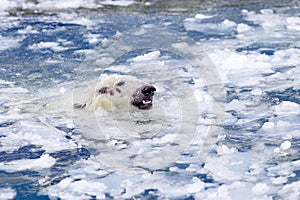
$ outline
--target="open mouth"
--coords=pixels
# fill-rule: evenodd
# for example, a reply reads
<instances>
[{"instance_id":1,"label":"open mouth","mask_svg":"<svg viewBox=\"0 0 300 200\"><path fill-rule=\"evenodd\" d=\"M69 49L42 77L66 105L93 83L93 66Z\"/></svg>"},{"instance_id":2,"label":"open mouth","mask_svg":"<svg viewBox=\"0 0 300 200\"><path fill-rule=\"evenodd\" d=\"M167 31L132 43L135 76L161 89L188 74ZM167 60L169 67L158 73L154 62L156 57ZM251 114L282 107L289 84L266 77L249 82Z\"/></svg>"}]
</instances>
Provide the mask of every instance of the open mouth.
<instances>
[{"instance_id":1,"label":"open mouth","mask_svg":"<svg viewBox=\"0 0 300 200\"><path fill-rule=\"evenodd\" d=\"M146 110L147 110L153 107L151 106L153 105L152 102L153 101L151 96L151 99L149 99L149 97L147 99L139 100L132 101L132 105L133 105L139 109Z\"/></svg>"},{"instance_id":2,"label":"open mouth","mask_svg":"<svg viewBox=\"0 0 300 200\"><path fill-rule=\"evenodd\" d=\"M132 96L131 102L133 106L137 107L138 109L147 110L151 108L152 108L153 103L153 99L154 91L156 91L155 87L154 87L151 85L147 85L137 89Z\"/></svg>"},{"instance_id":3,"label":"open mouth","mask_svg":"<svg viewBox=\"0 0 300 200\"><path fill-rule=\"evenodd\" d=\"M144 100L143 100L141 105L140 103L139 109L143 109L147 110L151 108L152 108L152 100Z\"/></svg>"}]
</instances>

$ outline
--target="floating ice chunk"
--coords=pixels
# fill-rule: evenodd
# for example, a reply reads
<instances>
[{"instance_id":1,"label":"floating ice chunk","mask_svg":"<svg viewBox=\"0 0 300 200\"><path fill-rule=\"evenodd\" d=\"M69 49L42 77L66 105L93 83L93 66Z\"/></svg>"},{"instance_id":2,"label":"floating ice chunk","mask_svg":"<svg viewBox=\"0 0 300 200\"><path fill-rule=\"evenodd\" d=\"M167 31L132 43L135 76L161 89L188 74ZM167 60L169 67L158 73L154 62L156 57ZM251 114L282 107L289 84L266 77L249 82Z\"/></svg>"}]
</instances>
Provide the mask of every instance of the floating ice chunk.
<instances>
[{"instance_id":1,"label":"floating ice chunk","mask_svg":"<svg viewBox=\"0 0 300 200\"><path fill-rule=\"evenodd\" d=\"M30 49L39 49L50 48L55 47L59 45L57 42L39 42L41 43L34 44L28 47Z\"/></svg>"},{"instance_id":2,"label":"floating ice chunk","mask_svg":"<svg viewBox=\"0 0 300 200\"><path fill-rule=\"evenodd\" d=\"M195 177L192 178L193 183L192 184L188 184L186 185L187 189L187 192L191 194L192 193L197 193L201 191L205 187L205 183L200 180L199 178Z\"/></svg>"},{"instance_id":3,"label":"floating ice chunk","mask_svg":"<svg viewBox=\"0 0 300 200\"><path fill-rule=\"evenodd\" d=\"M276 148L273 150L274 152L279 154L280 152L280 148Z\"/></svg>"},{"instance_id":4,"label":"floating ice chunk","mask_svg":"<svg viewBox=\"0 0 300 200\"><path fill-rule=\"evenodd\" d=\"M237 32L241 33L246 32L252 29L251 28L251 27L246 24L242 23L240 24L238 24L236 30L237 28Z\"/></svg>"},{"instance_id":5,"label":"floating ice chunk","mask_svg":"<svg viewBox=\"0 0 300 200\"><path fill-rule=\"evenodd\" d=\"M87 55L93 55L95 52L95 50L91 49L81 49L83 50L78 50L74 51L74 54L81 54L89 56Z\"/></svg>"},{"instance_id":6,"label":"floating ice chunk","mask_svg":"<svg viewBox=\"0 0 300 200\"><path fill-rule=\"evenodd\" d=\"M104 0L106 1L102 1L101 4L106 5L120 6L124 6L125 7L131 5L135 3L135 1L131 0Z\"/></svg>"},{"instance_id":7,"label":"floating ice chunk","mask_svg":"<svg viewBox=\"0 0 300 200\"><path fill-rule=\"evenodd\" d=\"M283 130L285 132L289 131L289 134L285 134L283 138L286 139L290 139L294 136L298 137L296 136L300 135L298 134L294 131L292 131L290 130L292 126L291 124L294 124L287 121L280 120L278 121L272 121L264 123L262 130L269 132L274 135L278 135L282 134Z\"/></svg>"},{"instance_id":8,"label":"floating ice chunk","mask_svg":"<svg viewBox=\"0 0 300 200\"><path fill-rule=\"evenodd\" d=\"M239 199L248 200L254 200L254 196L250 189L248 188L252 186L252 184L247 182L241 181L235 181L231 184L227 183L226 186L224 183L221 187L215 188L210 188L206 189L207 193L203 192L197 194L198 199L197 197L196 199L215 200L241 200Z\"/></svg>"},{"instance_id":9,"label":"floating ice chunk","mask_svg":"<svg viewBox=\"0 0 300 200\"><path fill-rule=\"evenodd\" d=\"M150 6L154 3L149 2L145 2L144 5L146 6Z\"/></svg>"},{"instance_id":10,"label":"floating ice chunk","mask_svg":"<svg viewBox=\"0 0 300 200\"><path fill-rule=\"evenodd\" d=\"M227 28L235 27L236 25L236 23L227 19L225 20L221 23L221 25L222 27Z\"/></svg>"},{"instance_id":11,"label":"floating ice chunk","mask_svg":"<svg viewBox=\"0 0 300 200\"><path fill-rule=\"evenodd\" d=\"M94 181L80 180L77 181L72 178L69 177L64 179L57 184L56 185L52 185L43 190L43 193L45 193L51 197L54 197L64 199L90 199L92 196L97 199L105 199L105 196L104 191L106 187L103 183Z\"/></svg>"},{"instance_id":12,"label":"floating ice chunk","mask_svg":"<svg viewBox=\"0 0 300 200\"><path fill-rule=\"evenodd\" d=\"M95 25L95 22L89 19L82 17L81 18L75 19L70 22L74 23L88 27L91 27Z\"/></svg>"},{"instance_id":13,"label":"floating ice chunk","mask_svg":"<svg viewBox=\"0 0 300 200\"><path fill-rule=\"evenodd\" d=\"M243 9L242 12L243 14L247 14L249 11L245 9Z\"/></svg>"},{"instance_id":14,"label":"floating ice chunk","mask_svg":"<svg viewBox=\"0 0 300 200\"><path fill-rule=\"evenodd\" d=\"M241 111L245 109L246 107L243 102L242 102L237 99L232 100L230 103L229 102L226 106L226 110L229 111L233 111L231 110L237 111Z\"/></svg>"},{"instance_id":15,"label":"floating ice chunk","mask_svg":"<svg viewBox=\"0 0 300 200\"><path fill-rule=\"evenodd\" d=\"M60 46L59 43L55 42L39 42L41 43L34 44L29 46L28 48L33 50L42 49L53 49L51 50L56 51L58 52L67 50L68 48Z\"/></svg>"},{"instance_id":16,"label":"floating ice chunk","mask_svg":"<svg viewBox=\"0 0 300 200\"><path fill-rule=\"evenodd\" d=\"M213 16L201 14L197 14L193 17L196 19L200 20L212 18Z\"/></svg>"},{"instance_id":17,"label":"floating ice chunk","mask_svg":"<svg viewBox=\"0 0 300 200\"><path fill-rule=\"evenodd\" d=\"M98 4L95 4L93 0L63 0L65 1L57 0L45 0L43 1L38 1L38 4L33 6L33 8L40 9L51 9L49 10L58 9L60 10L65 9L76 9L81 7L84 8L98 8L102 6Z\"/></svg>"},{"instance_id":18,"label":"floating ice chunk","mask_svg":"<svg viewBox=\"0 0 300 200\"><path fill-rule=\"evenodd\" d=\"M1 8L0 6L0 11L3 10L7 10L13 8L17 6L17 2L9 0L0 0Z\"/></svg>"},{"instance_id":19,"label":"floating ice chunk","mask_svg":"<svg viewBox=\"0 0 300 200\"><path fill-rule=\"evenodd\" d=\"M284 101L282 102L278 105L275 106L275 114L280 115L298 115L300 112L300 105L296 103L288 101Z\"/></svg>"},{"instance_id":20,"label":"floating ice chunk","mask_svg":"<svg viewBox=\"0 0 300 200\"><path fill-rule=\"evenodd\" d=\"M31 25L28 26L24 29L18 30L17 33L20 34L34 34L39 33L36 29L35 31Z\"/></svg>"},{"instance_id":21,"label":"floating ice chunk","mask_svg":"<svg viewBox=\"0 0 300 200\"><path fill-rule=\"evenodd\" d=\"M283 121L281 120L277 122L276 125L276 129L279 130L283 130L290 127L290 122L286 121Z\"/></svg>"},{"instance_id":22,"label":"floating ice chunk","mask_svg":"<svg viewBox=\"0 0 300 200\"><path fill-rule=\"evenodd\" d=\"M263 126L262 127L263 130L265 131L269 131L274 129L275 125L273 122L265 122Z\"/></svg>"},{"instance_id":23,"label":"floating ice chunk","mask_svg":"<svg viewBox=\"0 0 300 200\"><path fill-rule=\"evenodd\" d=\"M274 178L272 181L273 184L276 185L280 185L286 183L288 181L287 177L279 176L281 177Z\"/></svg>"},{"instance_id":24,"label":"floating ice chunk","mask_svg":"<svg viewBox=\"0 0 300 200\"><path fill-rule=\"evenodd\" d=\"M252 90L251 93L253 95L261 95L262 94L262 90L260 88L256 88Z\"/></svg>"},{"instance_id":25,"label":"floating ice chunk","mask_svg":"<svg viewBox=\"0 0 300 200\"><path fill-rule=\"evenodd\" d=\"M154 138L153 141L154 142L158 144L163 144L170 143L174 141L175 141L175 140L177 136L176 134L166 134L166 135L160 138Z\"/></svg>"},{"instance_id":26,"label":"floating ice chunk","mask_svg":"<svg viewBox=\"0 0 300 200\"><path fill-rule=\"evenodd\" d=\"M265 30L269 31L270 28L273 28L278 30L280 29L284 30L285 24L285 19L282 15L276 14L274 14L273 10L269 9L263 9L265 10L261 10L260 13L251 12L247 12L246 15L247 15L246 19L250 21L252 21L257 24L260 24Z\"/></svg>"},{"instance_id":27,"label":"floating ice chunk","mask_svg":"<svg viewBox=\"0 0 300 200\"><path fill-rule=\"evenodd\" d=\"M59 151L66 149L74 149L78 147L76 143L72 140L67 139L64 132L59 130L54 127L42 123L27 121L21 121L15 125L17 130L14 134L9 134L5 137L0 137L1 146L0 149L3 151L12 151L16 150L19 146L34 145L39 146L48 153ZM17 118L15 113L12 113L12 117Z\"/></svg>"},{"instance_id":28,"label":"floating ice chunk","mask_svg":"<svg viewBox=\"0 0 300 200\"><path fill-rule=\"evenodd\" d=\"M263 183L257 183L256 185L252 187L252 191L253 193L258 195L267 194L270 190L270 188L267 184Z\"/></svg>"},{"instance_id":29,"label":"floating ice chunk","mask_svg":"<svg viewBox=\"0 0 300 200\"><path fill-rule=\"evenodd\" d=\"M224 81L240 86L253 86L257 87L257 84L264 80L263 74L269 73L273 73L272 65L270 64L269 57L264 55L259 54L255 54L249 55L238 53L228 49L223 50L214 50L209 55L211 59L217 67L219 73Z\"/></svg>"},{"instance_id":30,"label":"floating ice chunk","mask_svg":"<svg viewBox=\"0 0 300 200\"><path fill-rule=\"evenodd\" d=\"M259 11L263 14L272 14L275 12L271 9L263 9Z\"/></svg>"},{"instance_id":31,"label":"floating ice chunk","mask_svg":"<svg viewBox=\"0 0 300 200\"><path fill-rule=\"evenodd\" d=\"M204 168L211 172L211 175L212 173L214 179L218 181L231 180L229 181L240 180L245 175L241 172L243 169L242 167L243 163L233 163L234 157L235 154L227 154L225 155L221 155L220 157L216 158L210 157L206 158L206 162L205 163ZM239 170L235 170L234 168L239 168ZM237 161L238 162L236 158L235 161Z\"/></svg>"},{"instance_id":32,"label":"floating ice chunk","mask_svg":"<svg viewBox=\"0 0 300 200\"><path fill-rule=\"evenodd\" d=\"M2 37L0 34L0 43L1 43L0 47L0 51L2 51L12 48L17 47L20 41L20 39L19 38L7 37ZM1 4L1 0L0 0L0 4Z\"/></svg>"},{"instance_id":33,"label":"floating ice chunk","mask_svg":"<svg viewBox=\"0 0 300 200\"><path fill-rule=\"evenodd\" d=\"M8 81L1 79L0 80L0 85L13 85L16 83L14 82Z\"/></svg>"},{"instance_id":34,"label":"floating ice chunk","mask_svg":"<svg viewBox=\"0 0 300 200\"><path fill-rule=\"evenodd\" d=\"M300 160L297 160L292 162L293 166L298 167L300 167Z\"/></svg>"},{"instance_id":35,"label":"floating ice chunk","mask_svg":"<svg viewBox=\"0 0 300 200\"><path fill-rule=\"evenodd\" d=\"M283 141L285 142L281 143L280 148L282 150L288 150L291 146L291 142L289 141Z\"/></svg>"},{"instance_id":36,"label":"floating ice chunk","mask_svg":"<svg viewBox=\"0 0 300 200\"><path fill-rule=\"evenodd\" d=\"M0 198L1 200L5 200L14 199L16 195L16 191L10 188L0 188Z\"/></svg>"},{"instance_id":37,"label":"floating ice chunk","mask_svg":"<svg viewBox=\"0 0 300 200\"><path fill-rule=\"evenodd\" d=\"M238 118L231 113L226 112L225 115L224 119L225 117L225 123L228 124L232 124L237 122L238 120Z\"/></svg>"},{"instance_id":38,"label":"floating ice chunk","mask_svg":"<svg viewBox=\"0 0 300 200\"><path fill-rule=\"evenodd\" d=\"M202 169L204 169L199 166L200 165L194 164L190 164L185 170L189 172L197 172L201 170Z\"/></svg>"},{"instance_id":39,"label":"floating ice chunk","mask_svg":"<svg viewBox=\"0 0 300 200\"><path fill-rule=\"evenodd\" d=\"M67 191L62 190L62 192L66 192L69 190L73 192L78 192L87 194L91 196L95 196L96 199L105 199L105 196L104 191L106 188L105 184L100 182L91 181L85 180L81 180L77 181L72 181L67 190Z\"/></svg>"},{"instance_id":40,"label":"floating ice chunk","mask_svg":"<svg viewBox=\"0 0 300 200\"><path fill-rule=\"evenodd\" d=\"M88 42L91 44L95 44L99 42L100 41L96 38L98 37L93 37L91 38L90 38Z\"/></svg>"},{"instance_id":41,"label":"floating ice chunk","mask_svg":"<svg viewBox=\"0 0 300 200\"><path fill-rule=\"evenodd\" d=\"M132 59L132 61L137 62L144 61L148 61L158 59L158 58L160 55L160 51L154 51L140 56L138 56Z\"/></svg>"},{"instance_id":42,"label":"floating ice chunk","mask_svg":"<svg viewBox=\"0 0 300 200\"><path fill-rule=\"evenodd\" d=\"M212 200L220 200L218 199L227 200L232 200L232 199L229 195L228 186L224 184L219 187L218 187L216 191L214 191L208 190L209 194L208 193L207 197L203 198L199 198L199 199Z\"/></svg>"},{"instance_id":43,"label":"floating ice chunk","mask_svg":"<svg viewBox=\"0 0 300 200\"><path fill-rule=\"evenodd\" d=\"M29 93L29 91L27 89L19 87L14 87L10 88L0 88L0 93L3 93L1 94L6 93Z\"/></svg>"},{"instance_id":44,"label":"floating ice chunk","mask_svg":"<svg viewBox=\"0 0 300 200\"><path fill-rule=\"evenodd\" d=\"M234 31L237 25L235 22L227 19L226 18L223 22L215 24L216 23L202 23L198 21L193 20L193 17L191 21L189 17L187 21L186 19L184 25L186 29L186 30L190 31L209 32L229 32Z\"/></svg>"},{"instance_id":45,"label":"floating ice chunk","mask_svg":"<svg viewBox=\"0 0 300 200\"><path fill-rule=\"evenodd\" d=\"M65 93L66 91L67 90L63 87L62 86L59 90L60 93Z\"/></svg>"},{"instance_id":46,"label":"floating ice chunk","mask_svg":"<svg viewBox=\"0 0 300 200\"><path fill-rule=\"evenodd\" d=\"M299 200L300 188L300 181L296 182L295 182L288 184L287 184L278 192L279 196L283 199L294 200Z\"/></svg>"},{"instance_id":47,"label":"floating ice chunk","mask_svg":"<svg viewBox=\"0 0 300 200\"><path fill-rule=\"evenodd\" d=\"M300 31L300 18L298 17L289 17L286 19L287 23L287 29L292 30Z\"/></svg>"},{"instance_id":48,"label":"floating ice chunk","mask_svg":"<svg viewBox=\"0 0 300 200\"><path fill-rule=\"evenodd\" d=\"M27 159L17 160L9 162L4 162L0 163L0 170L3 170L8 172L12 172L28 170L41 170L46 168L50 168L51 166L55 164L56 160L48 154L43 154L40 158L36 159Z\"/></svg>"},{"instance_id":49,"label":"floating ice chunk","mask_svg":"<svg viewBox=\"0 0 300 200\"><path fill-rule=\"evenodd\" d=\"M289 141L285 141L281 143L280 147L275 148L274 151L276 153L285 153L283 152L287 150L290 149L291 145L291 142Z\"/></svg>"},{"instance_id":50,"label":"floating ice chunk","mask_svg":"<svg viewBox=\"0 0 300 200\"><path fill-rule=\"evenodd\" d=\"M217 147L217 151L218 155L230 154L236 152L236 149L234 148L228 148L228 146L224 145L219 146Z\"/></svg>"}]
</instances>

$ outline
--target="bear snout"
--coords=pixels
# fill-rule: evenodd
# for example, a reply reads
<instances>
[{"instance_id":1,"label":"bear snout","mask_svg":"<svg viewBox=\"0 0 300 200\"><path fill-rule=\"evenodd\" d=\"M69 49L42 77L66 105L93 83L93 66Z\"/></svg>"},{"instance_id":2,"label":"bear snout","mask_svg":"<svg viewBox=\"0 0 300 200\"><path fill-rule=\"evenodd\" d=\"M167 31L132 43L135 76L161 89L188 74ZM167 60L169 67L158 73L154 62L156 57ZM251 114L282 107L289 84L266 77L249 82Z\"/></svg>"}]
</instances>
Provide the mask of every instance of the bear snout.
<instances>
[{"instance_id":1,"label":"bear snout","mask_svg":"<svg viewBox=\"0 0 300 200\"><path fill-rule=\"evenodd\" d=\"M142 91L143 95L148 96L153 96L155 91L156 91L156 88L154 86L150 85L148 85L144 86L141 90L141 93Z\"/></svg>"},{"instance_id":2,"label":"bear snout","mask_svg":"<svg viewBox=\"0 0 300 200\"><path fill-rule=\"evenodd\" d=\"M144 85L136 90L133 94L131 100L131 104L137 108L139 109L146 110L150 109L152 106L152 104L154 93L156 90L157 89L153 86L151 85Z\"/></svg>"}]
</instances>

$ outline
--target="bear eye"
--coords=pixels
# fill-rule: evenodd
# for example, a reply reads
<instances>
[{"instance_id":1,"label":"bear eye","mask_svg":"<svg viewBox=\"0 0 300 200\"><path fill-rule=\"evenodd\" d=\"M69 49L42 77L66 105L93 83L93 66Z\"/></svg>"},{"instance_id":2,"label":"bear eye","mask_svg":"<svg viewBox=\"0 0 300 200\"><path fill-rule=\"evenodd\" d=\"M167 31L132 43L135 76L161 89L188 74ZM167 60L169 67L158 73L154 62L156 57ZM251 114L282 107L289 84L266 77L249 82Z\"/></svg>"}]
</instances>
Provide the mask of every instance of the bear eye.
<instances>
[{"instance_id":1,"label":"bear eye","mask_svg":"<svg viewBox=\"0 0 300 200\"><path fill-rule=\"evenodd\" d=\"M98 90L98 93L102 94L106 94L108 91L108 87L102 87L102 88Z\"/></svg>"},{"instance_id":2,"label":"bear eye","mask_svg":"<svg viewBox=\"0 0 300 200\"><path fill-rule=\"evenodd\" d=\"M116 91L119 93L121 93L121 90L118 88L116 88Z\"/></svg>"},{"instance_id":3,"label":"bear eye","mask_svg":"<svg viewBox=\"0 0 300 200\"><path fill-rule=\"evenodd\" d=\"M121 86L125 84L125 82L123 81L121 81L117 83L116 86Z\"/></svg>"}]
</instances>

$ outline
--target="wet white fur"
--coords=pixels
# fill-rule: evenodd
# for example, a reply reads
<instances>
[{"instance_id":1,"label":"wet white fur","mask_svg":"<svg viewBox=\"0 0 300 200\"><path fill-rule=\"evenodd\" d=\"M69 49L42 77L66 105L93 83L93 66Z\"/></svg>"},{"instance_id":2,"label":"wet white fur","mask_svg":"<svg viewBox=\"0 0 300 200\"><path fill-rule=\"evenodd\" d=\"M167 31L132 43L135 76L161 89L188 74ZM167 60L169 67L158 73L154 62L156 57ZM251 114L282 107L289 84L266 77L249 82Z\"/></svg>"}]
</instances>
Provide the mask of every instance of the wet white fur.
<instances>
[{"instance_id":1,"label":"wet white fur","mask_svg":"<svg viewBox=\"0 0 300 200\"><path fill-rule=\"evenodd\" d=\"M131 104L131 99L132 95L137 89L146 84L142 81L133 76L125 75L113 75L105 78L99 81L87 97L87 99L82 103L76 105L81 106L89 110L95 110L101 108L107 111L121 110L128 109L136 109ZM99 89L107 87L107 92L104 94L99 93ZM119 86L118 85L119 82L125 83Z\"/></svg>"}]
</instances>

